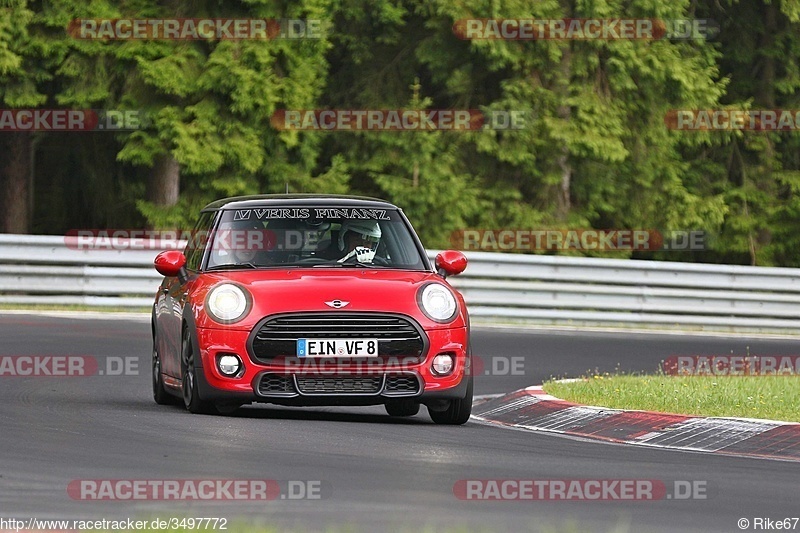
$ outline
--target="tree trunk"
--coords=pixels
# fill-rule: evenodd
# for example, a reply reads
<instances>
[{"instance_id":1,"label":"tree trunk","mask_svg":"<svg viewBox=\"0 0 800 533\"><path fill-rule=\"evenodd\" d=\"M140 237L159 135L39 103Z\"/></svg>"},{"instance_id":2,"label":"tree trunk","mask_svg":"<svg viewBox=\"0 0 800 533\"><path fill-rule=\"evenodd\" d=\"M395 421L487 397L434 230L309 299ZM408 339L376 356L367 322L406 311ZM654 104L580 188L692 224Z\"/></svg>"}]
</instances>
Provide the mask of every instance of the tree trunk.
<instances>
[{"instance_id":1,"label":"tree trunk","mask_svg":"<svg viewBox=\"0 0 800 533\"><path fill-rule=\"evenodd\" d=\"M27 132L7 132L0 135L0 232L7 233L25 234L29 232L30 216L30 193L32 135Z\"/></svg>"},{"instance_id":2,"label":"tree trunk","mask_svg":"<svg viewBox=\"0 0 800 533\"><path fill-rule=\"evenodd\" d=\"M565 144L561 150L562 154L557 158L557 162L560 172L560 181L558 193L557 216L560 220L565 221L569 214L571 207L570 191L571 187L571 179L573 170L569 161L569 149ZM566 104L569 97L569 86L571 79L571 46L568 42L562 52L562 56L560 62L560 79L558 83L557 90L559 98L564 104L558 106L557 110L557 114L560 119L564 121L566 128L571 118L571 111L570 106Z\"/></svg>"},{"instance_id":3,"label":"tree trunk","mask_svg":"<svg viewBox=\"0 0 800 533\"><path fill-rule=\"evenodd\" d=\"M177 161L169 154L157 156L153 167L150 172L148 183L147 196L147 200L159 206L172 206L177 203L180 189L179 185L180 171L180 167Z\"/></svg>"},{"instance_id":4,"label":"tree trunk","mask_svg":"<svg viewBox=\"0 0 800 533\"><path fill-rule=\"evenodd\" d=\"M562 150L562 154L557 160L561 173L561 180L558 198L558 218L564 222L567 218L571 209L570 190L571 184L572 168L568 159L568 150L565 146Z\"/></svg>"},{"instance_id":5,"label":"tree trunk","mask_svg":"<svg viewBox=\"0 0 800 533\"><path fill-rule=\"evenodd\" d=\"M767 4L763 6L764 14L764 32L761 36L759 46L760 53L759 56L759 80L757 88L756 101L756 106L762 106L767 109L772 109L775 105L775 90L776 64L774 55L775 41L775 35L778 31L777 12L777 7L773 4Z\"/></svg>"},{"instance_id":6,"label":"tree trunk","mask_svg":"<svg viewBox=\"0 0 800 533\"><path fill-rule=\"evenodd\" d=\"M770 2L762 4L764 29L759 39L757 71L758 80L755 93L755 108L774 109L776 105L775 91L776 65L775 52L776 48L775 37L779 30L778 17L778 7ZM755 173L754 182L756 188L763 191L771 189L774 185L772 173L770 166L761 164L773 159L773 145L768 136L765 151L758 155L759 165L764 169ZM762 236L751 230L748 234L748 246L751 265L758 265L758 259L757 254L763 243L769 239L770 234L767 230ZM744 197L744 213L746 219L750 219L747 193ZM747 184L747 175L743 174L743 185ZM758 214L758 203L755 204L756 218Z\"/></svg>"}]
</instances>

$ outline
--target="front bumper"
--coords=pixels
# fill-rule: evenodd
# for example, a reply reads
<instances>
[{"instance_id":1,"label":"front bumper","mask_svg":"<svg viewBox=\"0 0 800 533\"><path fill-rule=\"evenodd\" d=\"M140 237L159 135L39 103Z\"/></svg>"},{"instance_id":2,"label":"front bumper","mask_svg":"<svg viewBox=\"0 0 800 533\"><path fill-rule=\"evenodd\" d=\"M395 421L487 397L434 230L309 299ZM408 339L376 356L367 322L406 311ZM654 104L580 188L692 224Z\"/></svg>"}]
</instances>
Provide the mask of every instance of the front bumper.
<instances>
[{"instance_id":1,"label":"front bumper","mask_svg":"<svg viewBox=\"0 0 800 533\"><path fill-rule=\"evenodd\" d=\"M462 398L466 395L470 364L468 356L468 332L467 327L426 330L426 351L422 357L394 357L379 359L283 358L267 363L255 361L248 352L247 343L251 332L227 329L197 328L197 333L200 356L197 362L198 391L202 399L238 403L259 402L300 406L327 405L378 405L395 398L411 398L421 403ZM217 368L216 361L219 354L237 354L244 364L244 370L238 378L224 377ZM451 373L445 376L437 376L431 369L432 358L441 353L450 353L454 358L455 364Z\"/></svg>"}]
</instances>

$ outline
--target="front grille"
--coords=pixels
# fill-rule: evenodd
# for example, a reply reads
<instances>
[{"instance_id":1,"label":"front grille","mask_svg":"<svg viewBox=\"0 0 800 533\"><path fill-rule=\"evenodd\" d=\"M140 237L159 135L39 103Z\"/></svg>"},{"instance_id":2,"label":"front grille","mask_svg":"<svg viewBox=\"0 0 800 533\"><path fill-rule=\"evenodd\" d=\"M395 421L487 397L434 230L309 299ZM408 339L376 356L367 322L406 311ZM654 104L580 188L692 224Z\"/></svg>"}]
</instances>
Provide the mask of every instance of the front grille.
<instances>
[{"instance_id":1,"label":"front grille","mask_svg":"<svg viewBox=\"0 0 800 533\"><path fill-rule=\"evenodd\" d=\"M296 392L292 375L272 374L264 374L261 378L258 385L258 390L261 395L272 395L281 394L294 395Z\"/></svg>"},{"instance_id":2,"label":"front grille","mask_svg":"<svg viewBox=\"0 0 800 533\"><path fill-rule=\"evenodd\" d=\"M365 375L340 375L328 376L309 374L287 374L265 373L258 379L257 390L259 395L267 397L296 397L299 393L305 395L355 395L372 396L380 394L389 397L396 397L417 396L421 391L421 383L419 377L412 373L377 374Z\"/></svg>"},{"instance_id":3,"label":"front grille","mask_svg":"<svg viewBox=\"0 0 800 533\"><path fill-rule=\"evenodd\" d=\"M297 352L297 340L301 338L326 338L331 339L374 338L379 340L378 357L385 359L389 357L408 357L420 359L423 355L426 345L424 334L419 326L408 319L401 316L379 313L336 312L338 313L307 313L275 316L264 320L257 328L251 342L251 353L258 361L267 362L279 357L295 357Z\"/></svg>"},{"instance_id":4,"label":"front grille","mask_svg":"<svg viewBox=\"0 0 800 533\"><path fill-rule=\"evenodd\" d=\"M325 377L303 376L298 375L295 377L298 389L301 393L308 394L376 394L380 392L383 382L383 376L339 376Z\"/></svg>"},{"instance_id":5,"label":"front grille","mask_svg":"<svg viewBox=\"0 0 800 533\"><path fill-rule=\"evenodd\" d=\"M407 395L419 393L420 388L419 381L416 376L409 374L398 374L394 375L387 375L384 393L388 395Z\"/></svg>"}]
</instances>

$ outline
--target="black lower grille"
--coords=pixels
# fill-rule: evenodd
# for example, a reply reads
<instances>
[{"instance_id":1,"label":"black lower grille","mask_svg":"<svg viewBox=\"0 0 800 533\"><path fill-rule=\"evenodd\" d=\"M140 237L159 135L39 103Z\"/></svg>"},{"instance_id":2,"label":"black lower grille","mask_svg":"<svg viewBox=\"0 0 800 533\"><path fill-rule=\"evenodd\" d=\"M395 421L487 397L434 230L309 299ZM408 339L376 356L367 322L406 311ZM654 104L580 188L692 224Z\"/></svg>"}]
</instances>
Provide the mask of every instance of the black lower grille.
<instances>
[{"instance_id":1,"label":"black lower grille","mask_svg":"<svg viewBox=\"0 0 800 533\"><path fill-rule=\"evenodd\" d=\"M299 393L305 395L334 395L338 394L351 395L381 395L390 397L415 396L421 392L421 384L419 378L411 373L356 375L322 375L265 373L260 377L257 387L257 392L263 396L281 397L279 396L294 397Z\"/></svg>"},{"instance_id":2,"label":"black lower grille","mask_svg":"<svg viewBox=\"0 0 800 533\"><path fill-rule=\"evenodd\" d=\"M409 374L400 374L396 375L387 375L384 393L389 394L415 394L419 392L420 388L419 381L416 376Z\"/></svg>"},{"instance_id":3,"label":"black lower grille","mask_svg":"<svg viewBox=\"0 0 800 533\"><path fill-rule=\"evenodd\" d=\"M348 394L376 394L380 392L383 380L383 376L340 376L322 377L296 376L297 385L300 392L306 394L333 394L337 393Z\"/></svg>"},{"instance_id":4,"label":"black lower grille","mask_svg":"<svg viewBox=\"0 0 800 533\"><path fill-rule=\"evenodd\" d=\"M341 312L332 313L306 313L281 315L268 318L260 323L251 339L250 348L255 359L267 363L277 358L291 358L297 355L297 339L358 339L373 338L378 340L378 357L383 358L397 357L421 359L426 347L426 338L418 324L403 316L381 313Z\"/></svg>"},{"instance_id":5,"label":"black lower grille","mask_svg":"<svg viewBox=\"0 0 800 533\"><path fill-rule=\"evenodd\" d=\"M272 374L264 374L259 381L258 390L261 395L287 394L296 394L293 378L291 375Z\"/></svg>"}]
</instances>

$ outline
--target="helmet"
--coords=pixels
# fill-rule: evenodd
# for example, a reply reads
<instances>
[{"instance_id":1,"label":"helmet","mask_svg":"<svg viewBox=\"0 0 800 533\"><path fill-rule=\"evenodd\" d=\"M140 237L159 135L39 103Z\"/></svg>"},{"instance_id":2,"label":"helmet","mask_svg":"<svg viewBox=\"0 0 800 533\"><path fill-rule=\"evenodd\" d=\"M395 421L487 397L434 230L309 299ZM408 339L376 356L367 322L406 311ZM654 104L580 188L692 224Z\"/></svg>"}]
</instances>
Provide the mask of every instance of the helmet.
<instances>
[{"instance_id":1,"label":"helmet","mask_svg":"<svg viewBox=\"0 0 800 533\"><path fill-rule=\"evenodd\" d=\"M358 234L372 243L376 249L382 234L381 229L377 221L369 220L354 219L343 222L338 237L340 250L344 250L345 246L345 233L350 232Z\"/></svg>"}]
</instances>

